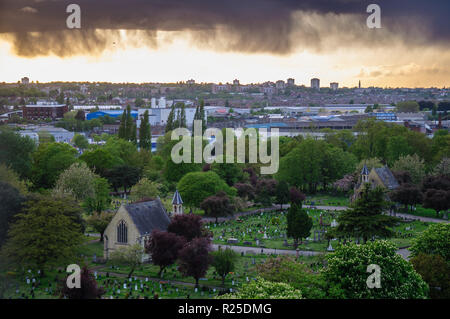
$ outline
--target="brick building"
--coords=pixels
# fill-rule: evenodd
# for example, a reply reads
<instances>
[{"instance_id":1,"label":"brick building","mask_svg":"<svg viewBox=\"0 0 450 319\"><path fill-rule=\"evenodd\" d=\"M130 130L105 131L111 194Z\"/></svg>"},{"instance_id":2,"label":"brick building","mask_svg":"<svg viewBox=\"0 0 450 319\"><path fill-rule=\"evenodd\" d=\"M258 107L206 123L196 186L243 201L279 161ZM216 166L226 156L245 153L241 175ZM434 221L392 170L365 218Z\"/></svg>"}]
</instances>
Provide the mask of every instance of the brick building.
<instances>
[{"instance_id":1,"label":"brick building","mask_svg":"<svg viewBox=\"0 0 450 319\"><path fill-rule=\"evenodd\" d=\"M38 104L34 105L26 105L22 107L23 113L23 118L31 120L44 119L49 118L54 119L63 118L64 113L68 112L68 106L64 104L58 105L60 104Z\"/></svg>"}]
</instances>

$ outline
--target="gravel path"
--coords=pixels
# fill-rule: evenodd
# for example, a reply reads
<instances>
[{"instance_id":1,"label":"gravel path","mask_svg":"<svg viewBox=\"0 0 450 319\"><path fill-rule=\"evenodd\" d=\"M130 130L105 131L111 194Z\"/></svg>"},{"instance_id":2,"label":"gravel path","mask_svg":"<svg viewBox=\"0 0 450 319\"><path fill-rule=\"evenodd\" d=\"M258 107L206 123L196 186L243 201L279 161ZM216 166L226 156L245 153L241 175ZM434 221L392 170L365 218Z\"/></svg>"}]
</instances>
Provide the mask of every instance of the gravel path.
<instances>
[{"instance_id":1,"label":"gravel path","mask_svg":"<svg viewBox=\"0 0 450 319\"><path fill-rule=\"evenodd\" d=\"M276 249L268 248L246 247L247 246L224 245L213 244L213 249L217 251L219 246L223 248L229 248L236 252L240 253L244 252L246 254L259 254L264 253L264 254L287 255L296 255L298 251L294 250ZM311 251L307 251L299 250L299 255L306 256L314 256L324 254L324 252Z\"/></svg>"}]
</instances>

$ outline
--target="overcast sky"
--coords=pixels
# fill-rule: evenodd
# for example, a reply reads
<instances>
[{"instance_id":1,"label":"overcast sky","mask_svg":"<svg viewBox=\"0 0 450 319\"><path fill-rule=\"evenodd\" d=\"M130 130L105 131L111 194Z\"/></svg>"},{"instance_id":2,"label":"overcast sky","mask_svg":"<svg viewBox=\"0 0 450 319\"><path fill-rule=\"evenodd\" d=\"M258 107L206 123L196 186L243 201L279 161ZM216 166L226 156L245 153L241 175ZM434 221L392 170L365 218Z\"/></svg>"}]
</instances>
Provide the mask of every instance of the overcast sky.
<instances>
[{"instance_id":1,"label":"overcast sky","mask_svg":"<svg viewBox=\"0 0 450 319\"><path fill-rule=\"evenodd\" d=\"M441 87L450 85L450 24L448 20L450 0L373 0L369 1L349 0L186 0L182 1L168 0L0 0L0 81L15 82L24 76L41 81L177 82L192 78L199 82L230 82L237 77L243 83L271 81L293 77L297 84L309 85L311 77L320 77L322 87L336 81L342 86L355 87L360 79L363 86L400 87ZM369 29L365 23L369 14L365 11L369 3L377 3L381 9L381 29ZM71 2L81 6L81 29L68 29L66 8Z\"/></svg>"}]
</instances>

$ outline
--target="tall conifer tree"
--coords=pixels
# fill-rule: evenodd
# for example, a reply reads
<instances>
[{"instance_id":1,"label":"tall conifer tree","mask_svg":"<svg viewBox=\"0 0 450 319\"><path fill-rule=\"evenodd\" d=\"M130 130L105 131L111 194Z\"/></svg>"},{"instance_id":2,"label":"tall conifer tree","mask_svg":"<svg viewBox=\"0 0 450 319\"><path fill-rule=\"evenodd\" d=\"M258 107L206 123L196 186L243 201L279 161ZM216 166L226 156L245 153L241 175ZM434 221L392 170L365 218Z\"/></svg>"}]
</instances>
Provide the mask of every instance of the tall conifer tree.
<instances>
[{"instance_id":1,"label":"tall conifer tree","mask_svg":"<svg viewBox=\"0 0 450 319\"><path fill-rule=\"evenodd\" d=\"M140 148L143 149L149 150L151 147L151 135L148 110L146 110L144 114L143 119L140 126L139 141Z\"/></svg>"},{"instance_id":2,"label":"tall conifer tree","mask_svg":"<svg viewBox=\"0 0 450 319\"><path fill-rule=\"evenodd\" d=\"M167 123L166 122L165 132L167 132L173 130L175 127L174 123L175 111L175 105L173 104L171 108L171 110L168 116Z\"/></svg>"}]
</instances>

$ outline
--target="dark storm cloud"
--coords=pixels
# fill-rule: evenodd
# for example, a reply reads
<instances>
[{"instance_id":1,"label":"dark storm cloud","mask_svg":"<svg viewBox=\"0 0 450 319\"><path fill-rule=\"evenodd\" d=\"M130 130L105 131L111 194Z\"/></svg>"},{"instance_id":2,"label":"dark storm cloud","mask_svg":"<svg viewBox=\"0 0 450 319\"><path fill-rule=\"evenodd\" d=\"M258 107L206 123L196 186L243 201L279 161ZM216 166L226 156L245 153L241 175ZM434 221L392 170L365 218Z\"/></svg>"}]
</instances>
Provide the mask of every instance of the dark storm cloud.
<instances>
[{"instance_id":1,"label":"dark storm cloud","mask_svg":"<svg viewBox=\"0 0 450 319\"><path fill-rule=\"evenodd\" d=\"M61 56L85 53L96 54L115 45L128 45L130 41L137 45L157 46L156 31L188 31L195 45L224 51L263 52L286 55L296 49L331 50L341 46L373 46L388 45L394 42L409 43L413 46L429 45L436 46L447 46L450 41L450 26L447 15L450 11L450 0L373 0L369 1L347 0L190 0L179 1L170 0L0 0L0 31L12 44L16 54L26 56L54 54ZM383 28L379 30L367 29L365 22L367 17L366 8L369 3L378 3L381 8ZM66 26L66 8L71 2L81 6L82 30L69 30ZM127 35L127 44L121 43L120 29L131 30Z\"/></svg>"}]
</instances>

